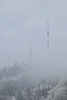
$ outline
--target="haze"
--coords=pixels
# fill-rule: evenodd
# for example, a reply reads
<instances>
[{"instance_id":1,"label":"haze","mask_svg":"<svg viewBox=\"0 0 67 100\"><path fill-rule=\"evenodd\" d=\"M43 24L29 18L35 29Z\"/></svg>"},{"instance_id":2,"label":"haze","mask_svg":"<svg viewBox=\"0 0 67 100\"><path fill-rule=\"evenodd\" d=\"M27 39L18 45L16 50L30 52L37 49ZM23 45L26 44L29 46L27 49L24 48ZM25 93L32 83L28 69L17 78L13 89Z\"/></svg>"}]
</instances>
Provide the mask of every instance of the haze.
<instances>
[{"instance_id":1,"label":"haze","mask_svg":"<svg viewBox=\"0 0 67 100\"><path fill-rule=\"evenodd\" d=\"M61 72L61 75L66 75L67 71L67 33L67 15L66 11L67 7L67 1L65 0L0 0L0 68L2 68L5 66L10 66L15 62L13 61L24 62L28 62L29 58L30 44L30 40L31 40L33 60L33 64L38 66L39 70L39 73L41 70L41 73L45 71L47 74L47 72L51 74L51 73L55 74L59 75ZM50 29L50 37L49 58L49 65L48 67L48 62L47 39L46 34L47 30L47 21L49 21ZM47 70L51 69L50 70L50 71Z\"/></svg>"}]
</instances>

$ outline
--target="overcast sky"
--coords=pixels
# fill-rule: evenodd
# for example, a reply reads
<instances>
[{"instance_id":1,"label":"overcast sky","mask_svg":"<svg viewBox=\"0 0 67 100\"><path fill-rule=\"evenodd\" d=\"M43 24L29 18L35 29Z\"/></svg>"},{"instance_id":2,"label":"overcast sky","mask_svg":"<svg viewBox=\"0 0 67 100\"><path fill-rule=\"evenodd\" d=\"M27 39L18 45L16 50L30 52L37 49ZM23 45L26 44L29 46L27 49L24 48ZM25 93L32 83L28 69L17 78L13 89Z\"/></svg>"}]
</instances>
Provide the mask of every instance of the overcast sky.
<instances>
[{"instance_id":1,"label":"overcast sky","mask_svg":"<svg viewBox=\"0 0 67 100\"><path fill-rule=\"evenodd\" d=\"M67 64L67 1L65 0L0 0L0 67L6 66L10 66L14 63L13 62L17 60L19 62L28 62L29 58L30 41L31 39L32 44L32 48L33 62L38 64L42 64L46 65L47 59L47 39L46 34L47 28L46 30L47 25L47 21L49 21L50 25L50 39L49 58L50 66L57 67L61 68L66 70Z\"/></svg>"}]
</instances>

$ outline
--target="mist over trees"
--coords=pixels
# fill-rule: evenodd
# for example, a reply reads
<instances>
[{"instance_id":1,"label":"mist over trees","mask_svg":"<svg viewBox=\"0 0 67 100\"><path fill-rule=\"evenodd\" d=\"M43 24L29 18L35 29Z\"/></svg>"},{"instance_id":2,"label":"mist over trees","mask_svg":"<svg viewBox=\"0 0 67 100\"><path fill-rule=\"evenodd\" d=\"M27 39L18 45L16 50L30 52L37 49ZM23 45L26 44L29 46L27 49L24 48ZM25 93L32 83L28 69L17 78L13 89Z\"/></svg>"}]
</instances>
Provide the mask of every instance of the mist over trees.
<instances>
[{"instance_id":1,"label":"mist over trees","mask_svg":"<svg viewBox=\"0 0 67 100\"><path fill-rule=\"evenodd\" d=\"M21 67L17 66L13 66L11 67L2 69L0 72L0 96L1 100L67 100L67 80L63 80L58 83L58 81L55 81L57 80L50 82L52 81L48 81L44 79L39 82L39 84L37 81L37 85L35 84L33 85L32 81L29 80L24 77L23 73L24 69L23 71L23 66Z\"/></svg>"},{"instance_id":2,"label":"mist over trees","mask_svg":"<svg viewBox=\"0 0 67 100\"><path fill-rule=\"evenodd\" d=\"M20 100L24 99L22 100L38 100L39 98L39 100L42 98L40 97L46 98L48 94L49 89L50 90L49 86L47 86L45 80L41 81L40 83L36 85L36 84L33 85L32 81L29 80L25 77L24 76L23 71L27 71L28 70L24 70L23 65L22 67L18 66L15 66L14 64L14 66L6 68L5 66L0 72L0 96L1 98L5 98L9 97L7 98L11 97L13 99Z\"/></svg>"}]
</instances>

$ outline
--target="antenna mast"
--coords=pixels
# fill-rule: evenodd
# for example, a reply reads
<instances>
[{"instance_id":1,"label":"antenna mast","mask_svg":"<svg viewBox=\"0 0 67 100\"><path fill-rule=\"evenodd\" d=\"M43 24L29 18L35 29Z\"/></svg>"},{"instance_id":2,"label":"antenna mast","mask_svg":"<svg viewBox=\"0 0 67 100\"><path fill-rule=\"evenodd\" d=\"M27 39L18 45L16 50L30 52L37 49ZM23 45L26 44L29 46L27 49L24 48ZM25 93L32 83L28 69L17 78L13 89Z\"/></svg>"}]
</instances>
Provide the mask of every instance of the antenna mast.
<instances>
[{"instance_id":1,"label":"antenna mast","mask_svg":"<svg viewBox=\"0 0 67 100\"><path fill-rule=\"evenodd\" d=\"M47 22L47 47L49 51L49 22Z\"/></svg>"}]
</instances>

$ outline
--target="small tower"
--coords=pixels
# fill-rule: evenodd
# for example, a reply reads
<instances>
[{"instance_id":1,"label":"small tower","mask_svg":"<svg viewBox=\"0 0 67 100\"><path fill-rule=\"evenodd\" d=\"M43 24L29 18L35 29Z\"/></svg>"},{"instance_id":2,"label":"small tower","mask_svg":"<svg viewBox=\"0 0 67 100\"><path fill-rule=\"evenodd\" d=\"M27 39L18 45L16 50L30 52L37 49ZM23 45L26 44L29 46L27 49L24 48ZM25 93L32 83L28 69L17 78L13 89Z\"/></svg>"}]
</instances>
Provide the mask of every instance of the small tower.
<instances>
[{"instance_id":1,"label":"small tower","mask_svg":"<svg viewBox=\"0 0 67 100\"><path fill-rule=\"evenodd\" d=\"M49 22L47 22L47 46L49 50Z\"/></svg>"},{"instance_id":2,"label":"small tower","mask_svg":"<svg viewBox=\"0 0 67 100\"><path fill-rule=\"evenodd\" d=\"M32 64L32 52L31 43L31 39L30 42L30 47L29 58L29 62L31 66Z\"/></svg>"}]
</instances>

